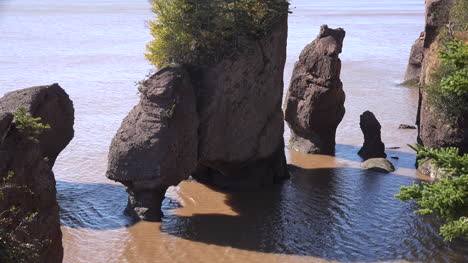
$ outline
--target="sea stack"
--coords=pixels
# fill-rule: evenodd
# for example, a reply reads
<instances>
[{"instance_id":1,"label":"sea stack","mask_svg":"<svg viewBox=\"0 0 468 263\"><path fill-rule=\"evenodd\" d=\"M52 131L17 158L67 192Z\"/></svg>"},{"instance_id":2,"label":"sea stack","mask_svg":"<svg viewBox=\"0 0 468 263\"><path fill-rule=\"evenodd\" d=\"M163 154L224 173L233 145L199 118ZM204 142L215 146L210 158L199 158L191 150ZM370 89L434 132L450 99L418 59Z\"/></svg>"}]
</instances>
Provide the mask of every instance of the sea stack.
<instances>
[{"instance_id":1,"label":"sea stack","mask_svg":"<svg viewBox=\"0 0 468 263\"><path fill-rule=\"evenodd\" d=\"M178 183L192 175L198 180L223 188L240 190L253 189L279 182L288 177L283 139L284 121L282 107L283 73L286 56L287 24L287 15L280 16L270 32L261 39L243 39L243 49L233 57L227 57L212 65L175 65L161 69L142 85L140 102L124 120L110 147L107 177L125 185L129 194L128 211L144 220L157 221L161 219L160 205L167 187Z\"/></svg>"},{"instance_id":2,"label":"sea stack","mask_svg":"<svg viewBox=\"0 0 468 263\"><path fill-rule=\"evenodd\" d=\"M327 25L323 25L317 38L303 49L297 62L296 62L287 95L285 109L285 119L291 130L291 138L289 142L289 147L294 150L305 153L324 154L332 155L335 151L335 140L336 130L345 113L344 103L345 95L340 77L341 63L339 56L341 52L345 33L344 29L330 29Z\"/></svg>"},{"instance_id":3,"label":"sea stack","mask_svg":"<svg viewBox=\"0 0 468 263\"><path fill-rule=\"evenodd\" d=\"M373 113L369 111L365 111L360 117L360 127L363 133L364 137L364 142L363 147L359 150L358 154L365 160L373 158L386 158L387 156L385 152L385 146L381 139L381 126Z\"/></svg>"},{"instance_id":4,"label":"sea stack","mask_svg":"<svg viewBox=\"0 0 468 263\"><path fill-rule=\"evenodd\" d=\"M38 212L31 222L23 225L26 229L26 236L22 231L16 238L25 243L34 244L24 251L29 252L37 248L37 257L31 253L23 256L30 262L46 262L57 263L62 262L63 255L62 238L60 227L59 207L56 198L56 191L55 180L52 168L59 153L66 147L73 137L74 111L72 102L64 90L57 84L28 88L7 93L0 101L0 175L4 180L8 174L12 176L7 179L8 187L1 189L3 193L0 205L0 211L5 212L4 216L12 221L1 231L12 231L12 227L17 230L21 219L34 213ZM27 129L20 129L18 121L13 115L21 106L26 114L30 114L34 118L40 117L43 124L49 124L51 128L36 136ZM16 207L19 215L11 214L11 207Z\"/></svg>"}]
</instances>

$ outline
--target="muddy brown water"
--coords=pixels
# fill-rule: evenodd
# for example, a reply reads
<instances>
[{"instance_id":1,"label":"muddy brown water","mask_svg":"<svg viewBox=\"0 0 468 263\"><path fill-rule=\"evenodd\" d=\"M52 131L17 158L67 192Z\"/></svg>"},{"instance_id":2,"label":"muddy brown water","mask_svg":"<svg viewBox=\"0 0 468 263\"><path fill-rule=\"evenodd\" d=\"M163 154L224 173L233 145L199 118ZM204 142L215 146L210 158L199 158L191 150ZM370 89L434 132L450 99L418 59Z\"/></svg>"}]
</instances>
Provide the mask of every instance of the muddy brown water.
<instances>
[{"instance_id":1,"label":"muddy brown water","mask_svg":"<svg viewBox=\"0 0 468 263\"><path fill-rule=\"evenodd\" d=\"M320 25L327 24L331 27L343 27L347 32L341 57L343 62L342 77L346 94L346 115L337 132L337 157L303 154L287 151L292 178L281 185L246 193L226 193L195 182L187 181L169 189L163 204L164 216L162 223L134 222L123 214L127 196L122 186L105 179L107 151L110 141L123 118L139 99L134 82L142 79L151 67L143 58L144 46L151 38L144 22L152 17L146 0L93 0L71 1L47 0L3 0L0 5L0 95L15 89L41 84L59 82L73 98L76 111L75 138L58 159L54 168L57 180L65 254L64 262L120 262L124 263L155 262L423 262L468 262L468 245L460 241L448 244L436 233L440 223L432 217L422 218L412 213L416 206L411 203L403 203L393 197L400 185L409 185L416 181L429 179L415 173L415 156L405 144L415 142L416 130L397 130L400 123L414 124L416 111L417 90L397 85L402 81L411 45L424 27L424 0L356 0L352 1L292 0L289 24L288 55L285 73L285 88L291 75L293 65L303 47L316 37ZM365 171L359 168L360 160L356 153L363 141L358 123L360 114L366 110L373 111L382 124L383 139L387 147L401 147L387 151L397 169L392 175ZM285 140L290 136L286 129Z\"/></svg>"}]
</instances>

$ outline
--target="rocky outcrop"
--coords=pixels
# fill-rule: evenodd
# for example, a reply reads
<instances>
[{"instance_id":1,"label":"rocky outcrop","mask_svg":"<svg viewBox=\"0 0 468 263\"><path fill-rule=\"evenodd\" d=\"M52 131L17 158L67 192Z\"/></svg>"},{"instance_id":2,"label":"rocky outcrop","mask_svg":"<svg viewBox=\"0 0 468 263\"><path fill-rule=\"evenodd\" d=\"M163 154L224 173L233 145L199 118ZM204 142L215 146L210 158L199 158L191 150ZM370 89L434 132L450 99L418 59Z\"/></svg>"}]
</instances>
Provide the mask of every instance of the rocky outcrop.
<instances>
[{"instance_id":1,"label":"rocky outcrop","mask_svg":"<svg viewBox=\"0 0 468 263\"><path fill-rule=\"evenodd\" d=\"M395 169L392 163L386 159L384 158L371 158L362 163L361 166L363 169L375 171L380 172L389 173L395 171Z\"/></svg>"},{"instance_id":2,"label":"rocky outcrop","mask_svg":"<svg viewBox=\"0 0 468 263\"><path fill-rule=\"evenodd\" d=\"M188 74L182 67L163 68L155 74L140 87L141 101L129 114L124 120L119 130L112 141L109 154L109 168L106 174L110 179L121 182L126 186L129 194L128 208L130 212L134 210L139 218L147 220L158 220L161 216L160 206L166 190L169 186L177 184L195 170L198 158L198 136L197 131L199 123L196 107L195 91Z\"/></svg>"},{"instance_id":3,"label":"rocky outcrop","mask_svg":"<svg viewBox=\"0 0 468 263\"><path fill-rule=\"evenodd\" d=\"M405 74L405 82L420 84L428 83L430 78L430 73L434 71L434 66L436 68L434 54L427 56L432 44L435 43L440 29L446 25L449 21L449 17L450 9L453 3L453 0L426 0L425 21L425 26L424 30L412 46L406 73Z\"/></svg>"},{"instance_id":4,"label":"rocky outcrop","mask_svg":"<svg viewBox=\"0 0 468 263\"><path fill-rule=\"evenodd\" d=\"M291 130L291 138L289 143L289 147L294 150L307 153L328 154L334 154L335 150L335 137L337 126L341 121L345 113L344 103L345 99L345 95L340 77L341 65L341 61L338 56L342 51L342 46L345 35L345 31L341 28L335 29L328 28L327 25L322 26L318 37L311 43L304 48L300 55L299 60L295 65L286 99L285 112L285 118Z\"/></svg>"},{"instance_id":5,"label":"rocky outcrop","mask_svg":"<svg viewBox=\"0 0 468 263\"><path fill-rule=\"evenodd\" d=\"M418 84L421 76L421 70L422 64L424 57L425 50L424 46L425 34L426 33L422 32L419 38L416 40L411 49L409 60L404 79L405 80L404 84Z\"/></svg>"},{"instance_id":6,"label":"rocky outcrop","mask_svg":"<svg viewBox=\"0 0 468 263\"><path fill-rule=\"evenodd\" d=\"M283 140L283 113L281 108L283 84L283 72L286 56L287 18L283 17L276 25L271 34L261 40L248 40L241 52L233 57L224 59L214 65L200 66L175 66L162 69L142 85L140 102L124 120L111 145L109 156L107 177L125 184L129 193L129 211L134 211L138 217L144 220L157 220L161 218L160 204L167 188L171 185L175 185L192 174L194 178L214 185L231 189L251 189L274 183L288 177Z\"/></svg>"},{"instance_id":7,"label":"rocky outcrop","mask_svg":"<svg viewBox=\"0 0 468 263\"><path fill-rule=\"evenodd\" d=\"M429 102L427 91L425 86L432 83L432 73L438 69L440 62L439 63L438 53L441 48L441 41L439 34L443 28L446 28L450 21L450 10L453 4L454 0L426 0L426 15L425 30L422 39L423 44L421 49L421 38L417 40L415 45L412 50L417 50L410 56L410 65L414 57L419 59L419 54L422 53L421 71L419 79L420 91L417 121L418 129L418 142L425 146L433 148L447 147L451 146L458 147L462 153L468 153L468 119L464 116L459 116L452 118L443 117L437 109Z\"/></svg>"},{"instance_id":8,"label":"rocky outcrop","mask_svg":"<svg viewBox=\"0 0 468 263\"><path fill-rule=\"evenodd\" d=\"M376 158L380 157L386 159L385 146L381 139L381 126L373 113L369 111L365 111L360 117L360 127L363 133L364 137L364 142L363 147L359 150L358 154L365 160L372 158Z\"/></svg>"},{"instance_id":9,"label":"rocky outcrop","mask_svg":"<svg viewBox=\"0 0 468 263\"><path fill-rule=\"evenodd\" d=\"M0 176L4 178L10 173L15 173L8 181L9 186L2 190L4 199L0 203L0 211L5 211L14 206L27 214L38 212L37 216L27 227L27 235L19 235L18 238L24 242L32 242L32 239L36 239L38 243L45 242L43 246L39 246L38 257L27 262L62 262L63 254L59 216L59 210L56 198L56 192L54 175L52 171L52 167L58 155L73 137L74 110L72 102L62 88L56 84L48 86L35 87L16 91L6 94L0 101ZM51 128L47 130L39 137L37 143L17 129L12 113L16 111L20 106L25 108L33 117L42 117L42 123L50 124ZM8 226L13 227L18 222L14 221Z\"/></svg>"},{"instance_id":10,"label":"rocky outcrop","mask_svg":"<svg viewBox=\"0 0 468 263\"><path fill-rule=\"evenodd\" d=\"M440 30L448 24L450 18L449 14L454 0L426 0L425 22L424 41L424 58L422 64L420 80L420 84L424 85L430 83L431 74L438 66L438 58L437 38L439 34Z\"/></svg>"}]
</instances>

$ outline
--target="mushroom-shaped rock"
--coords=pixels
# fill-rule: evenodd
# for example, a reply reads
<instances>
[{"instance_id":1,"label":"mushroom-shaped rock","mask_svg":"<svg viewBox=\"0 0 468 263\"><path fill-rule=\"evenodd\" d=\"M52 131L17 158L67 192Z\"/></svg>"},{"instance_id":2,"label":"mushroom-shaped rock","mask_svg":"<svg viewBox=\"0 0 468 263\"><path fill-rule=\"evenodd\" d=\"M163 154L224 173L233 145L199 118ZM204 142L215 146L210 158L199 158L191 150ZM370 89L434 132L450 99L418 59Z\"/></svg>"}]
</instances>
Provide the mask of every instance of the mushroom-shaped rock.
<instances>
[{"instance_id":1,"label":"mushroom-shaped rock","mask_svg":"<svg viewBox=\"0 0 468 263\"><path fill-rule=\"evenodd\" d=\"M40 249L39 256L33 259L27 258L28 262L48 262L55 263L62 262L63 255L62 238L60 227L59 207L56 198L56 191L55 180L52 168L59 153L66 147L73 137L74 111L72 102L66 92L57 84L46 86L39 86L10 92L0 99L0 180L9 174L15 175L7 180L10 187L2 189L3 193L0 204L0 211L7 213L12 206L17 207L20 216L29 216L34 212L38 212L34 220L23 225L27 230L28 235L20 234L20 239L28 243L36 244L36 248ZM17 127L18 121L13 119L13 115L20 107L24 108L26 113L35 118L41 118L42 124L48 124L52 126L32 141L30 134ZM44 245L39 245L33 240L39 240ZM5 228L11 227L15 227L15 224L10 224ZM15 214L9 217L15 221Z\"/></svg>"},{"instance_id":2,"label":"mushroom-shaped rock","mask_svg":"<svg viewBox=\"0 0 468 263\"><path fill-rule=\"evenodd\" d=\"M372 158L367 160L361 164L361 167L365 169L375 171L389 173L395 171L395 169L392 163L386 159L384 158Z\"/></svg>"},{"instance_id":3,"label":"mushroom-shaped rock","mask_svg":"<svg viewBox=\"0 0 468 263\"><path fill-rule=\"evenodd\" d=\"M341 121L345 113L344 103L345 101L345 95L340 77L341 65L341 61L338 56L342 51L342 46L345 35L345 31L340 28L336 29L332 29L322 25L319 36L311 43L305 47L295 65L286 99L285 118L291 130L291 138L289 143L289 147L297 151L307 153L330 154L334 154L335 150L335 138L337 126Z\"/></svg>"},{"instance_id":4,"label":"mushroom-shaped rock","mask_svg":"<svg viewBox=\"0 0 468 263\"><path fill-rule=\"evenodd\" d=\"M191 175L198 180L213 185L230 189L243 190L254 189L281 181L289 176L284 151L284 119L281 107L283 88L283 73L286 56L287 24L287 16L279 17L270 33L261 39L243 39L242 47L235 55L222 58L213 64L176 66L161 69L142 85L140 102L124 120L111 145L109 156L107 177L125 184L129 194L128 211L136 212L137 216L144 220L159 220L161 216L160 206L166 189Z\"/></svg>"},{"instance_id":5,"label":"mushroom-shaped rock","mask_svg":"<svg viewBox=\"0 0 468 263\"><path fill-rule=\"evenodd\" d=\"M198 117L196 109L196 102L194 90L187 73L182 67L170 67L160 70L155 74L140 87L141 97L140 101L123 121L121 126L111 144L108 163L107 178L123 183L127 188L129 195L128 212L134 211L139 218L151 221L159 220L162 215L160 209L165 192L169 186L176 185L191 174L195 170L197 162L197 139Z\"/></svg>"},{"instance_id":6,"label":"mushroom-shaped rock","mask_svg":"<svg viewBox=\"0 0 468 263\"><path fill-rule=\"evenodd\" d=\"M377 158L379 157L386 158L387 156L385 152L385 146L381 139L381 126L373 113L369 111L365 111L360 117L360 127L363 133L364 137L364 142L363 147L359 150L358 154L365 160L372 158Z\"/></svg>"}]
</instances>

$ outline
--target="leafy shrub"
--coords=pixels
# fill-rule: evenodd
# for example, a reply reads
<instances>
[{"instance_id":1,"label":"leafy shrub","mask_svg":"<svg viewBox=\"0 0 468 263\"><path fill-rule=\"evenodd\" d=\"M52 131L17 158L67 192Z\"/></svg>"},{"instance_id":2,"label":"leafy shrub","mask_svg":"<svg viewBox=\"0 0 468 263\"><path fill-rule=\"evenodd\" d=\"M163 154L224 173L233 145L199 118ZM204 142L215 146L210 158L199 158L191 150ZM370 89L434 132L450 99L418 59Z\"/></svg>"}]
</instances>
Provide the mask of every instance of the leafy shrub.
<instances>
[{"instance_id":1,"label":"leafy shrub","mask_svg":"<svg viewBox=\"0 0 468 263\"><path fill-rule=\"evenodd\" d=\"M50 240L40 240L30 236L30 227L36 223L38 212L25 211L23 209L13 206L6 210L1 212L0 213L0 262L11 263L21 263L36 262L40 255L41 250L45 247L50 244ZM5 175L0 181L0 200L4 200L4 191L9 191L13 190L32 195L33 193L26 186L20 186L9 183L10 179L15 175L11 170L6 177ZM28 242L23 241L28 239Z\"/></svg>"},{"instance_id":2,"label":"leafy shrub","mask_svg":"<svg viewBox=\"0 0 468 263\"><path fill-rule=\"evenodd\" d=\"M241 49L243 40L248 39L260 39L269 34L278 18L288 13L288 0L152 0L152 11L156 14L156 18L150 22L150 30L155 39L148 44L146 57L153 64L158 67L173 63L198 65L214 63L225 57L233 56Z\"/></svg>"},{"instance_id":3,"label":"leafy shrub","mask_svg":"<svg viewBox=\"0 0 468 263\"><path fill-rule=\"evenodd\" d=\"M437 70L432 74L433 83L427 86L428 102L433 106L436 114L441 115L438 117L453 119L463 118L468 115L468 68L467 70L468 58L468 1L464 0L454 0L452 8L450 10L448 19L449 23L444 27L442 27L439 33L439 42L443 48L439 52L439 57L441 64Z\"/></svg>"},{"instance_id":4,"label":"leafy shrub","mask_svg":"<svg viewBox=\"0 0 468 263\"><path fill-rule=\"evenodd\" d=\"M453 6L453 7L450 12L450 15L451 19L453 25L454 23L454 30L461 32L465 32L468 31L468 1L464 0L455 0Z\"/></svg>"},{"instance_id":5,"label":"leafy shrub","mask_svg":"<svg viewBox=\"0 0 468 263\"><path fill-rule=\"evenodd\" d=\"M432 183L413 184L412 186L402 186L399 193L395 196L403 201L416 200L416 204L421 208L415 212L422 215L434 214L446 222L440 229L440 233L446 240L450 241L454 238L459 237L464 237L468 239L468 153L460 157L458 148L445 148L437 150L425 148L417 144L413 149L417 150L417 157L422 158L419 162L421 163L430 159L433 164L444 172L446 177Z\"/></svg>"},{"instance_id":6,"label":"leafy shrub","mask_svg":"<svg viewBox=\"0 0 468 263\"><path fill-rule=\"evenodd\" d=\"M439 52L439 57L441 61L441 64L437 71L433 74L434 83L428 86L427 87L429 101L443 116L441 117L456 118L468 114L468 70L467 66L468 62L468 44L463 41L455 39L446 43L445 48Z\"/></svg>"},{"instance_id":7,"label":"leafy shrub","mask_svg":"<svg viewBox=\"0 0 468 263\"><path fill-rule=\"evenodd\" d=\"M459 96L461 96L468 93L468 69L464 69L456 72L452 75L442 79L440 83L441 88L443 92L448 93L453 93Z\"/></svg>"},{"instance_id":8,"label":"leafy shrub","mask_svg":"<svg viewBox=\"0 0 468 263\"><path fill-rule=\"evenodd\" d=\"M17 111L13 113L15 118L15 125L16 129L30 140L38 144L38 136L42 134L45 130L50 129L50 124L42 124L41 121L42 120L39 116L38 118L33 118L29 112L23 107L19 107Z\"/></svg>"},{"instance_id":9,"label":"leafy shrub","mask_svg":"<svg viewBox=\"0 0 468 263\"><path fill-rule=\"evenodd\" d=\"M441 60L444 65L452 65L458 70L464 69L468 63L468 45L461 40L456 39L447 43L445 49L439 51L439 56Z\"/></svg>"}]
</instances>

